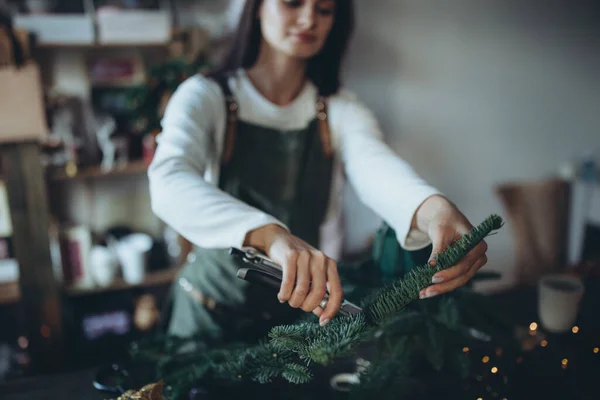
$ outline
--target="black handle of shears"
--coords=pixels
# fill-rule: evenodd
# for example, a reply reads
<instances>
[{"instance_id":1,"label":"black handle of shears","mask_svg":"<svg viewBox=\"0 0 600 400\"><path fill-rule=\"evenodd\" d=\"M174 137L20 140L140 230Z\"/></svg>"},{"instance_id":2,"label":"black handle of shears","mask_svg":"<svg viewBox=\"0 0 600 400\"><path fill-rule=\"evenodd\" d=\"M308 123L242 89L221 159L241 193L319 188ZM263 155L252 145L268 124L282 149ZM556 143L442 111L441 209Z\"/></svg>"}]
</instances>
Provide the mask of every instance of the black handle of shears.
<instances>
[{"instance_id":1,"label":"black handle of shears","mask_svg":"<svg viewBox=\"0 0 600 400\"><path fill-rule=\"evenodd\" d=\"M259 284L268 288L279 290L282 281L278 278L262 271L250 268L240 268L237 273L238 278L243 279L251 283Z\"/></svg>"},{"instance_id":2,"label":"black handle of shears","mask_svg":"<svg viewBox=\"0 0 600 400\"><path fill-rule=\"evenodd\" d=\"M128 372L122 365L116 364L112 364L108 366L102 367L97 371L93 381L93 385L97 390L107 392L121 394L125 393L128 390L134 388L132 379Z\"/></svg>"}]
</instances>

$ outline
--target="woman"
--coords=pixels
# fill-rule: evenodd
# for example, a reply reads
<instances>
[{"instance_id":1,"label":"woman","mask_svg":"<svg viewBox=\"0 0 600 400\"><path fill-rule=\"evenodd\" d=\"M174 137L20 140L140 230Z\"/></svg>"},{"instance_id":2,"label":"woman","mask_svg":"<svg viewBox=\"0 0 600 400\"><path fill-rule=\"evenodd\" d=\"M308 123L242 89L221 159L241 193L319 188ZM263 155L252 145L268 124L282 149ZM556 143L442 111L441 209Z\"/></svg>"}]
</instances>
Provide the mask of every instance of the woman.
<instances>
[{"instance_id":1,"label":"woman","mask_svg":"<svg viewBox=\"0 0 600 400\"><path fill-rule=\"evenodd\" d=\"M149 171L152 206L157 215L195 245L195 249L176 283L173 313L168 332L180 336L210 333L227 340L264 335L265 328L286 320L294 310L316 313L322 326L335 317L343 297L335 260L340 254L340 189L345 175L365 202L394 228L404 250L417 250L433 244L431 263L435 263L435 253L473 228L465 216L446 198L422 180L382 142L382 135L372 113L340 85L340 66L352 28L353 9L351 0L247 0L230 54L222 68L212 76L193 76L179 87L167 107L156 154ZM276 299L292 307L274 303L275 297L235 277L240 265L227 254L228 247L254 246L283 266L283 281ZM482 243L457 265L435 275L431 286L421 291L422 298L448 292L466 283L486 262L486 243ZM325 309L318 307L327 290L330 298Z\"/></svg>"}]
</instances>

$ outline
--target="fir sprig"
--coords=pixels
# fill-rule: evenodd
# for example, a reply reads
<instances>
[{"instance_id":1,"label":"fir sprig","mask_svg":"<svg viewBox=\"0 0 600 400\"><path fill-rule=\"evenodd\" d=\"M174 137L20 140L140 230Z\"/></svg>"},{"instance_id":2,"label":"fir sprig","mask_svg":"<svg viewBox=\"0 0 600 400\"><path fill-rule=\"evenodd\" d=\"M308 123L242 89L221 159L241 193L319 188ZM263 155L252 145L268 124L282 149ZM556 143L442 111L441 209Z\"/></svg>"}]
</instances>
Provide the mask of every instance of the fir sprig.
<instances>
[{"instance_id":1,"label":"fir sprig","mask_svg":"<svg viewBox=\"0 0 600 400\"><path fill-rule=\"evenodd\" d=\"M320 327L316 323L308 321L293 325L281 325L272 328L269 333L269 338L271 345L273 345L275 349L280 350L297 351L302 349L306 344L306 338L314 336Z\"/></svg>"},{"instance_id":2,"label":"fir sprig","mask_svg":"<svg viewBox=\"0 0 600 400\"><path fill-rule=\"evenodd\" d=\"M326 365L339 358L350 354L356 344L361 342L367 335L369 328L362 313L355 316L341 316L333 320L323 328L317 330L315 335L309 336L305 339L306 344L301 349L299 353L301 359L310 364L311 361L322 365Z\"/></svg>"},{"instance_id":3,"label":"fir sprig","mask_svg":"<svg viewBox=\"0 0 600 400\"><path fill-rule=\"evenodd\" d=\"M298 364L290 363L285 365L285 367L282 373L282 377L286 379L289 383L300 384L309 382L312 378L312 374L307 367Z\"/></svg>"},{"instance_id":4,"label":"fir sprig","mask_svg":"<svg viewBox=\"0 0 600 400\"><path fill-rule=\"evenodd\" d=\"M410 365L407 361L414 346L407 344L410 337L418 337L420 329L426 334L417 339L435 344L443 333L457 328L457 316L455 311L438 321L417 313L398 313L417 297L420 291L431 284L431 278L436 272L454 265L489 234L503 225L500 216L493 215L438 255L436 267L427 264L417 267L403 277L366 298L362 303L364 313L352 316L336 316L326 327L321 327L314 321L303 321L294 325L277 326L271 329L267 341L248 348L234 348L202 352L203 356L194 359L194 363L164 377L170 399L177 399L183 389L206 377L227 382L248 380L261 383L268 383L280 377L294 384L306 383L312 379L311 364L327 365L339 358L351 354L357 345L371 337L374 332L385 332L386 340L393 337L392 349L371 366L361 381L360 389L381 389L381 384L394 386L401 381L407 382ZM426 356L429 361L440 368L444 361L444 347L441 343ZM163 365L163 370L173 371L172 365ZM400 334L406 336L399 341L396 337ZM391 390L391 395L400 393Z\"/></svg>"},{"instance_id":5,"label":"fir sprig","mask_svg":"<svg viewBox=\"0 0 600 400\"><path fill-rule=\"evenodd\" d=\"M374 325L378 325L395 313L405 308L409 303L417 298L420 291L430 285L433 274L457 264L463 257L493 231L499 229L503 223L501 217L492 215L471 231L437 255L435 268L429 264L417 267L409 272L406 276L381 289L370 296L362 303L368 322Z\"/></svg>"}]
</instances>

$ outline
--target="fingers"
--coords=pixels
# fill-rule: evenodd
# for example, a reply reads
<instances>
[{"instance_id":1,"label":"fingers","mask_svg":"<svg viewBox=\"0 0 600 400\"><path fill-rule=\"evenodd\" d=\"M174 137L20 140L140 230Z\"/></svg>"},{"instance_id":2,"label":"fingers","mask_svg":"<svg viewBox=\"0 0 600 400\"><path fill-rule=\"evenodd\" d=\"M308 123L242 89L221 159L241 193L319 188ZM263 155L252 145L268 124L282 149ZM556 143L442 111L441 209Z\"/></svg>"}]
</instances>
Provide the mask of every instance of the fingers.
<instances>
[{"instance_id":1,"label":"fingers","mask_svg":"<svg viewBox=\"0 0 600 400\"><path fill-rule=\"evenodd\" d=\"M455 278L446 282L432 285L424 289L420 293L420 298L426 298L449 292L458 288L465 284L474 276L477 271L487 263L487 256L484 254L473 263L467 271Z\"/></svg>"},{"instance_id":2,"label":"fingers","mask_svg":"<svg viewBox=\"0 0 600 400\"><path fill-rule=\"evenodd\" d=\"M321 317L322 314L324 310L323 310L320 306L316 308L312 311L316 316Z\"/></svg>"},{"instance_id":3,"label":"fingers","mask_svg":"<svg viewBox=\"0 0 600 400\"><path fill-rule=\"evenodd\" d=\"M343 291L337 269L337 263L318 251L297 251L291 253L284 271L282 284L278 297L281 302L287 301L292 308L300 308L306 312L311 312L320 317L321 326L326 325L339 311L343 297ZM324 309L319 305L328 293L328 300Z\"/></svg>"},{"instance_id":4,"label":"fingers","mask_svg":"<svg viewBox=\"0 0 600 400\"><path fill-rule=\"evenodd\" d=\"M297 257L296 270L296 279L295 286L289 299L288 304L296 309L301 306L309 292L311 280L310 261L310 253L307 251L301 251Z\"/></svg>"},{"instance_id":5,"label":"fingers","mask_svg":"<svg viewBox=\"0 0 600 400\"><path fill-rule=\"evenodd\" d=\"M327 267L327 280L329 287L329 298L325 309L320 318L321 327L325 325L336 315L340 308L343 297L343 291L337 269L337 265L333 260L329 259Z\"/></svg>"},{"instance_id":6,"label":"fingers","mask_svg":"<svg viewBox=\"0 0 600 400\"><path fill-rule=\"evenodd\" d=\"M437 283L447 282L457 278L467 273L471 268L475 262L485 255L488 247L486 242L482 241L467 254L458 264L437 273L433 276L432 283L436 284Z\"/></svg>"},{"instance_id":7,"label":"fingers","mask_svg":"<svg viewBox=\"0 0 600 400\"><path fill-rule=\"evenodd\" d=\"M452 244L455 239L454 231L439 229L441 230L436 231L438 237L432 237L432 252L429 261L430 265L435 266L438 264L436 258L439 253L443 252L446 248ZM452 231L452 234L448 233Z\"/></svg>"},{"instance_id":8,"label":"fingers","mask_svg":"<svg viewBox=\"0 0 600 400\"><path fill-rule=\"evenodd\" d=\"M278 298L281 303L283 303L289 300L294 289L296 281L297 260L299 255L297 251L291 250L286 253L285 261L283 263L283 269L282 281L279 293L278 294Z\"/></svg>"},{"instance_id":9,"label":"fingers","mask_svg":"<svg viewBox=\"0 0 600 400\"><path fill-rule=\"evenodd\" d=\"M309 312L315 309L320 303L325 296L326 292L327 274L327 258L322 252L314 252L311 254L310 263L311 281L310 290L304 301L302 302L301 307L304 311Z\"/></svg>"}]
</instances>

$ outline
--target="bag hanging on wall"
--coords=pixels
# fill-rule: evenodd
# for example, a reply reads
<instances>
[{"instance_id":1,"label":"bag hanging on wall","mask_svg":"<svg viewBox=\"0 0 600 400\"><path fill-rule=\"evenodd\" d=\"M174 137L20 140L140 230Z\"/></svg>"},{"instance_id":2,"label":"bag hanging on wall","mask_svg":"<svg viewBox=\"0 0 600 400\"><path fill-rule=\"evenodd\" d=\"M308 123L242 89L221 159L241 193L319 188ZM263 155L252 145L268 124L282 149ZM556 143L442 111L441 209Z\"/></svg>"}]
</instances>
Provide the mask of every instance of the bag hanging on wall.
<instances>
[{"instance_id":1,"label":"bag hanging on wall","mask_svg":"<svg viewBox=\"0 0 600 400\"><path fill-rule=\"evenodd\" d=\"M30 140L41 141L47 137L48 130L45 112L43 92L40 75L39 67L29 56L28 33L24 31L14 31L10 17L0 14L0 143L29 141Z\"/></svg>"}]
</instances>

